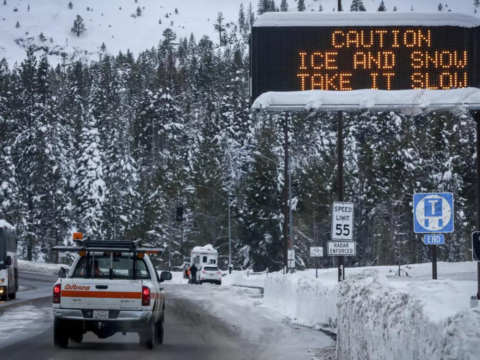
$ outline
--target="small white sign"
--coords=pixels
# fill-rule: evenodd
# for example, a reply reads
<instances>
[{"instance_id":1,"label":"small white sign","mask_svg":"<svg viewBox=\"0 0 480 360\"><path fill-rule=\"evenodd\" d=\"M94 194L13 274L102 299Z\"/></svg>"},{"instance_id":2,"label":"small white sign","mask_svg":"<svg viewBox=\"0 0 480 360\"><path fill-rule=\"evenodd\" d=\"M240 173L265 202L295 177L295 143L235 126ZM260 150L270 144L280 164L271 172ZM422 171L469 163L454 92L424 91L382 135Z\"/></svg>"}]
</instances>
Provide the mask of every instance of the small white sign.
<instances>
[{"instance_id":1,"label":"small white sign","mask_svg":"<svg viewBox=\"0 0 480 360\"><path fill-rule=\"evenodd\" d=\"M295 268L295 250L288 250L288 263L290 269Z\"/></svg>"},{"instance_id":2,"label":"small white sign","mask_svg":"<svg viewBox=\"0 0 480 360\"><path fill-rule=\"evenodd\" d=\"M323 247L311 247L310 250L310 257L323 257L324 255L323 251Z\"/></svg>"},{"instance_id":3,"label":"small white sign","mask_svg":"<svg viewBox=\"0 0 480 360\"><path fill-rule=\"evenodd\" d=\"M354 204L349 202L334 202L332 212L332 240L343 241L353 241L353 226L354 208Z\"/></svg>"},{"instance_id":4,"label":"small white sign","mask_svg":"<svg viewBox=\"0 0 480 360\"><path fill-rule=\"evenodd\" d=\"M356 254L356 243L354 242L348 242L344 241L336 242L330 241L332 242L328 242L328 256L355 256Z\"/></svg>"}]
</instances>

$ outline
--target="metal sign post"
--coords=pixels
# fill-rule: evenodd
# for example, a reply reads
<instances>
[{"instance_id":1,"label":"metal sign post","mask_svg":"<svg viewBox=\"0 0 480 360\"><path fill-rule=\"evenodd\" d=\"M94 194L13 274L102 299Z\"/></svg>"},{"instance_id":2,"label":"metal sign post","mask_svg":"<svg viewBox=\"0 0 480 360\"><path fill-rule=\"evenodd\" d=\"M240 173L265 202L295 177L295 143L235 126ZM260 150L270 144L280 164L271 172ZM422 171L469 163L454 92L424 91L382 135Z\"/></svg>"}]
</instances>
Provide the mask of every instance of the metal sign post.
<instances>
[{"instance_id":1,"label":"metal sign post","mask_svg":"<svg viewBox=\"0 0 480 360\"><path fill-rule=\"evenodd\" d=\"M311 247L310 250L310 257L315 259L316 277L317 279L318 277L318 264L317 259L324 256L323 249L323 247Z\"/></svg>"}]
</instances>

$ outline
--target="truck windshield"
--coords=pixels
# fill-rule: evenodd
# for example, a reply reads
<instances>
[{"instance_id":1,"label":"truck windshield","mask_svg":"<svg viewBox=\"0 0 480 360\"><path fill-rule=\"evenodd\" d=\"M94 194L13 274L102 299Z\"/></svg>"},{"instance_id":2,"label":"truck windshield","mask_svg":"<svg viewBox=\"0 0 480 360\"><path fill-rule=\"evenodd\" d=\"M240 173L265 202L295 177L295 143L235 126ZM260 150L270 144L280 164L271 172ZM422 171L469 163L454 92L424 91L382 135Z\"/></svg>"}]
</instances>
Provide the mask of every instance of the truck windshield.
<instances>
[{"instance_id":1,"label":"truck windshield","mask_svg":"<svg viewBox=\"0 0 480 360\"><path fill-rule=\"evenodd\" d=\"M75 268L72 278L93 278L110 279L110 256L106 255L100 256L81 257ZM130 280L134 278L133 261L133 257L123 256L113 256L112 273L112 279L128 279ZM151 277L145 262L143 259L137 259L136 264L136 279L151 279Z\"/></svg>"}]
</instances>

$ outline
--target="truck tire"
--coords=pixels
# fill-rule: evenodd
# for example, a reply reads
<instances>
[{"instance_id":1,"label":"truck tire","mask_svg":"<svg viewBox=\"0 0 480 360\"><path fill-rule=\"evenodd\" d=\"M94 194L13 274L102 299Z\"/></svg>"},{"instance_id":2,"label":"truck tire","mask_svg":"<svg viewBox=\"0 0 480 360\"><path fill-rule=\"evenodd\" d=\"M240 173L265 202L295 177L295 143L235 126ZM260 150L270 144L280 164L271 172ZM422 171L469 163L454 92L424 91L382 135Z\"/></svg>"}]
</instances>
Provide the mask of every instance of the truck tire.
<instances>
[{"instance_id":1,"label":"truck tire","mask_svg":"<svg viewBox=\"0 0 480 360\"><path fill-rule=\"evenodd\" d=\"M163 344L164 336L164 324L165 318L163 313L161 319L156 325L157 329L156 330L157 342L159 345Z\"/></svg>"},{"instance_id":2,"label":"truck tire","mask_svg":"<svg viewBox=\"0 0 480 360\"><path fill-rule=\"evenodd\" d=\"M140 343L148 349L153 349L155 344L155 333L156 327L153 316L151 320L148 324L147 324L145 329L139 334L140 336Z\"/></svg>"},{"instance_id":3,"label":"truck tire","mask_svg":"<svg viewBox=\"0 0 480 360\"><path fill-rule=\"evenodd\" d=\"M60 320L55 318L54 323L54 343L55 347L60 348L67 348L69 343L69 333L67 324L69 324L65 321Z\"/></svg>"},{"instance_id":4,"label":"truck tire","mask_svg":"<svg viewBox=\"0 0 480 360\"><path fill-rule=\"evenodd\" d=\"M72 342L75 343L79 344L82 343L83 339L83 329L79 326L78 326L74 329L76 330L72 330L69 337Z\"/></svg>"},{"instance_id":5,"label":"truck tire","mask_svg":"<svg viewBox=\"0 0 480 360\"><path fill-rule=\"evenodd\" d=\"M7 296L9 296L5 293L4 295L0 295L0 301L7 301Z\"/></svg>"},{"instance_id":6,"label":"truck tire","mask_svg":"<svg viewBox=\"0 0 480 360\"><path fill-rule=\"evenodd\" d=\"M11 294L9 294L9 298L13 300L16 299L16 292L15 292Z\"/></svg>"}]
</instances>

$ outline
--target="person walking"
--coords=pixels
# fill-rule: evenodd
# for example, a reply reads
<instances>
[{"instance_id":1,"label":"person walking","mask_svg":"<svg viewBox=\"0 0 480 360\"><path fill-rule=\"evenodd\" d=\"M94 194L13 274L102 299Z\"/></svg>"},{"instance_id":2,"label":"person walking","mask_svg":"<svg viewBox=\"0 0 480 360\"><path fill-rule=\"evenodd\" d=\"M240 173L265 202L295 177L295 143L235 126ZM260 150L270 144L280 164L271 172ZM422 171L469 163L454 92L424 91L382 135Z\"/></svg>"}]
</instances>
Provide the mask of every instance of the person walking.
<instances>
[{"instance_id":1,"label":"person walking","mask_svg":"<svg viewBox=\"0 0 480 360\"><path fill-rule=\"evenodd\" d=\"M197 279L196 277L198 270L194 263L190 268L191 280L192 278L192 284L196 284L197 283Z\"/></svg>"}]
</instances>

